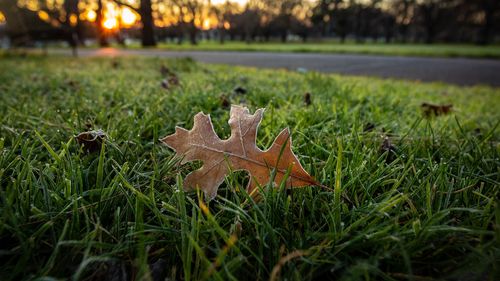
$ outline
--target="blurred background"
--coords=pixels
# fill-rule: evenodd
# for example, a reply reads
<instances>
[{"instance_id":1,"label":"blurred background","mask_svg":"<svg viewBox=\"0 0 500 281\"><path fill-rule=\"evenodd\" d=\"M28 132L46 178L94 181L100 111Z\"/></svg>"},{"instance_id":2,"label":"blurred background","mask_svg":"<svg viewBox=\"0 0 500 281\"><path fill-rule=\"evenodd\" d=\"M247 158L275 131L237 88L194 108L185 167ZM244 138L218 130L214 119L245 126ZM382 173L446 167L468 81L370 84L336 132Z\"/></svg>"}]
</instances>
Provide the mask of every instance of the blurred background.
<instances>
[{"instance_id":1,"label":"blurred background","mask_svg":"<svg viewBox=\"0 0 500 281\"><path fill-rule=\"evenodd\" d=\"M345 42L356 44L360 43L461 43L485 45L498 43L500 39L500 1L496 0L285 0L130 0L0 0L0 45L5 48L16 46L37 46L52 42L72 46L106 46L113 45L153 47L162 44L225 44L236 41L251 44L257 42L316 42L341 44Z\"/></svg>"}]
</instances>

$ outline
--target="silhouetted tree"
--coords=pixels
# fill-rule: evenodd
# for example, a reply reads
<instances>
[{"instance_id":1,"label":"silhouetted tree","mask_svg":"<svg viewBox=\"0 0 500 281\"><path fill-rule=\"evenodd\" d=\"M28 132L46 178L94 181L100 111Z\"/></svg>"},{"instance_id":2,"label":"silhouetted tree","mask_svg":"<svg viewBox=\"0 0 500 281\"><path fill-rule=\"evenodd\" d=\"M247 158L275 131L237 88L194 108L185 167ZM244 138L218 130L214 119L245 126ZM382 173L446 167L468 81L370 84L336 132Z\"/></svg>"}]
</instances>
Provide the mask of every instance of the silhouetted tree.
<instances>
[{"instance_id":1,"label":"silhouetted tree","mask_svg":"<svg viewBox=\"0 0 500 281\"><path fill-rule=\"evenodd\" d=\"M96 17L95 24L96 22L97 35L99 44L101 47L105 47L109 46L109 44L103 24L104 17L103 4L102 0L98 0L97 5L98 3L97 8L95 12L96 13Z\"/></svg>"},{"instance_id":2,"label":"silhouetted tree","mask_svg":"<svg viewBox=\"0 0 500 281\"><path fill-rule=\"evenodd\" d=\"M477 42L483 45L491 43L493 39L494 31L496 24L500 17L500 0L472 0L471 6L475 6L480 15L483 19L479 30L479 34Z\"/></svg>"},{"instance_id":3,"label":"silhouetted tree","mask_svg":"<svg viewBox=\"0 0 500 281\"><path fill-rule=\"evenodd\" d=\"M414 11L416 0L394 0L391 4L392 8L390 12L394 13L396 23L398 27L398 31L401 38L402 42L407 42L408 40L410 28L413 20Z\"/></svg>"},{"instance_id":4,"label":"silhouetted tree","mask_svg":"<svg viewBox=\"0 0 500 281\"><path fill-rule=\"evenodd\" d=\"M296 9L303 8L304 4L303 0L259 0L260 3L272 18L268 23L270 30L275 33L279 34L282 42L285 42L289 33L291 29L292 23L294 19L294 13Z\"/></svg>"},{"instance_id":5,"label":"silhouetted tree","mask_svg":"<svg viewBox=\"0 0 500 281\"><path fill-rule=\"evenodd\" d=\"M242 39L248 43L248 42L252 41L256 34L260 24L261 19L261 15L258 9L251 9L247 7L238 17L237 24L236 28L239 28L242 34Z\"/></svg>"},{"instance_id":6,"label":"silhouetted tree","mask_svg":"<svg viewBox=\"0 0 500 281\"><path fill-rule=\"evenodd\" d=\"M224 43L226 34L226 28L225 23L229 23L230 19L237 7L235 4L229 1L226 1L225 3L218 6L212 6L211 8L211 12L217 19L218 23L217 24L217 28L219 37L219 41L222 45Z\"/></svg>"},{"instance_id":7,"label":"silhouetted tree","mask_svg":"<svg viewBox=\"0 0 500 281\"><path fill-rule=\"evenodd\" d=\"M69 43L73 48L74 54L76 54L76 49L77 39L75 35L70 21L68 17L61 16L68 11L75 12L73 4L68 4L69 0L65 0L62 6L56 6L49 8L46 2L42 0L38 1L39 11L33 11L22 6L16 0L0 0L0 8L6 19L7 24L6 33L10 38L13 45L27 45L31 44L35 41L42 41L63 40ZM43 11L44 18L40 17Z\"/></svg>"},{"instance_id":8,"label":"silhouetted tree","mask_svg":"<svg viewBox=\"0 0 500 281\"><path fill-rule=\"evenodd\" d=\"M314 1L296 0L248 0L243 8L228 2L212 6L211 0L142 0L110 0L122 6L128 7L140 15L141 27L141 39L143 46L155 46L157 34L162 38L177 38L180 44L186 36L192 44L196 44L200 29L207 18L217 18L215 30L220 42L224 42L227 35L233 40L237 38L249 42L260 38L266 40L278 38L285 42L290 35L298 35L304 40L311 36L337 36L343 42L349 37L354 37L359 43L371 38L376 41L383 39L390 43L394 38L406 42L410 40L431 43L438 41L443 42L475 42L481 44L488 44L498 40L500 33L500 0L318 0ZM15 26L18 31L24 29L33 30L42 26L58 30L60 38L72 33L68 42L72 44L83 39L82 25L86 29L97 30L97 37L101 45L107 45L107 32L103 28L103 0L64 0L55 2L59 10L48 9L48 0L31 0L37 3L50 19L42 20L36 17L37 11L22 11L22 15L13 16L12 12L6 11L9 26ZM97 22L80 21L78 2L83 1L97 3ZM15 6L16 0L0 0L0 9L7 7L9 2ZM35 32L23 32L33 38L41 36ZM134 28L127 30L129 35L135 36ZM22 24L24 17L29 18L29 24ZM160 26L155 26L156 21L164 23ZM43 24L37 24L33 21L43 21ZM214 28L214 21L209 24ZM207 34L214 35L214 31ZM164 27L165 22L170 24Z\"/></svg>"},{"instance_id":9,"label":"silhouetted tree","mask_svg":"<svg viewBox=\"0 0 500 281\"><path fill-rule=\"evenodd\" d=\"M135 6L120 0L112 0L119 5L125 6L133 10L139 14L141 18L142 31L141 38L142 45L147 47L156 46L156 39L154 29L154 22L152 12L152 4L151 0L140 0L139 7L135 7Z\"/></svg>"},{"instance_id":10,"label":"silhouetted tree","mask_svg":"<svg viewBox=\"0 0 500 281\"><path fill-rule=\"evenodd\" d=\"M342 42L344 41L347 35L348 31L348 14L344 8L338 7L343 4L344 0L319 0L313 10L313 14L311 20L314 25L321 30L322 36L329 36L333 31L340 37Z\"/></svg>"}]
</instances>

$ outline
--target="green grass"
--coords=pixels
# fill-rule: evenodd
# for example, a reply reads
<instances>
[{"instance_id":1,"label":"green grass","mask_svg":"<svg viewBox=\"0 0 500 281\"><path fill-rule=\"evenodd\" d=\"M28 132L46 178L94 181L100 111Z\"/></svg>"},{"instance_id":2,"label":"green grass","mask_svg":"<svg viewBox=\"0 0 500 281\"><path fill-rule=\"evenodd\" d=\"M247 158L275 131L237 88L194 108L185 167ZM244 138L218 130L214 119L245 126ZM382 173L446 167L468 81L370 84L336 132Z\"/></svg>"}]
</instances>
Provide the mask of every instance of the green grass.
<instances>
[{"instance_id":1,"label":"green grass","mask_svg":"<svg viewBox=\"0 0 500 281\"><path fill-rule=\"evenodd\" d=\"M171 280L266 280L273 276L290 280L427 280L445 278L453 280L494 280L498 273L500 222L499 188L500 147L499 118L500 90L484 87L462 88L441 84L426 84L389 80L206 65L183 59L174 61L142 58L103 59L79 59L29 56L24 58L4 55L0 60L0 253L0 280L36 279L109 280L127 275L126 279L147 280L163 269ZM232 103L245 103L251 110L266 107L257 142L261 148L267 148L283 127L291 127L294 149L306 170L329 189L310 187L286 191L264 187L264 197L259 203L252 202L244 191L246 174L241 172L230 175L220 188L216 199L205 203L200 194L182 192L182 178L200 163L178 166L173 152L159 143L158 139L173 132L176 125L191 128L194 114L200 111L211 114L215 129L221 137L229 137L228 110L221 107L220 93L229 94L235 86L246 87L248 94L232 97ZM75 142L74 136L88 128L104 130L109 137L99 151L88 154ZM422 101L454 104L454 114L428 119L422 118L419 106ZM170 91L160 88L160 65L167 65L180 76L181 86ZM381 152L382 136L388 136L395 147L395 152ZM305 107L302 95L307 91L312 93L312 104ZM374 131L362 132L367 123L375 124Z\"/></svg>"},{"instance_id":2,"label":"green grass","mask_svg":"<svg viewBox=\"0 0 500 281\"><path fill-rule=\"evenodd\" d=\"M348 42L344 44L336 42L288 43L284 44L276 42L264 43L254 43L234 42L228 41L223 44L213 41L203 41L196 45L192 45L187 42L181 45L173 43L161 43L158 48L172 50L224 51L254 51L277 52L321 53L339 53L362 54L370 54L396 56L442 57L459 57L482 58L487 58L500 59L500 46L496 45L485 46L471 45L447 44L435 44L431 45L423 44L397 44L371 43L359 44L352 42Z\"/></svg>"}]
</instances>

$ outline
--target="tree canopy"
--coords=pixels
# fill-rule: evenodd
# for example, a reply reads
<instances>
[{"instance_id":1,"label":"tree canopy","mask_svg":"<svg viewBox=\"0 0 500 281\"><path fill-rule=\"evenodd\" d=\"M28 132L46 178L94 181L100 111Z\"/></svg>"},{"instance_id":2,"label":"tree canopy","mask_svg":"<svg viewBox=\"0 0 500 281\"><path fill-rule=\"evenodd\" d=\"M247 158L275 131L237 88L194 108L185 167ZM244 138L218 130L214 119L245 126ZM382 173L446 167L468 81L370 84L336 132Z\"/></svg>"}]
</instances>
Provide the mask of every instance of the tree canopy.
<instances>
[{"instance_id":1,"label":"tree canopy","mask_svg":"<svg viewBox=\"0 0 500 281\"><path fill-rule=\"evenodd\" d=\"M369 40L391 42L473 42L481 44L488 44L497 41L500 35L500 1L494 0L302 0L257 0L235 1L180 0L0 0L0 23L6 23L7 34L12 38L22 37L37 40L42 29L46 37L66 37L75 44L96 37L101 45L106 45L110 37L122 43L125 38L140 38L143 46L154 46L158 40L176 40L181 43L186 37L194 45L201 38L218 39L223 43L225 39L246 41L279 39L283 42L295 38L303 40L310 38L339 38L342 42L349 38L361 42Z\"/></svg>"}]
</instances>

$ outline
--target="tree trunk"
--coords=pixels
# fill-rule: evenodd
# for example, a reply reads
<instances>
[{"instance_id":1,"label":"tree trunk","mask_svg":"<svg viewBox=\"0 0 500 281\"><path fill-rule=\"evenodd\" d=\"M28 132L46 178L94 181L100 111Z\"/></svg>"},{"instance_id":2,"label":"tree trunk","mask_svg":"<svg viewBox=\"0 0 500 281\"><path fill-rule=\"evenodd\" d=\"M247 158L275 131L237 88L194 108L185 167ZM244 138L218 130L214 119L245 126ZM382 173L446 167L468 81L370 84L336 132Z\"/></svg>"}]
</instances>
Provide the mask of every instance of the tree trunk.
<instances>
[{"instance_id":1,"label":"tree trunk","mask_svg":"<svg viewBox=\"0 0 500 281\"><path fill-rule=\"evenodd\" d=\"M286 30L282 32L281 35L281 41L282 43L286 43L287 39L287 32Z\"/></svg>"},{"instance_id":2,"label":"tree trunk","mask_svg":"<svg viewBox=\"0 0 500 281\"><path fill-rule=\"evenodd\" d=\"M224 27L220 27L219 30L219 40L220 44L224 44L225 40L225 31Z\"/></svg>"},{"instance_id":3,"label":"tree trunk","mask_svg":"<svg viewBox=\"0 0 500 281\"><path fill-rule=\"evenodd\" d=\"M361 43L365 41L364 40L362 32L363 23L362 22L363 20L361 7L356 7L354 12L355 16L354 30L354 34L357 43Z\"/></svg>"},{"instance_id":4,"label":"tree trunk","mask_svg":"<svg viewBox=\"0 0 500 281\"><path fill-rule=\"evenodd\" d=\"M426 25L426 37L425 42L426 44L430 44L434 43L435 34L434 31L434 27L432 23Z\"/></svg>"},{"instance_id":5,"label":"tree trunk","mask_svg":"<svg viewBox=\"0 0 500 281\"><path fill-rule=\"evenodd\" d=\"M490 43L492 38L491 34L494 26L494 19L495 7L496 3L491 3L497 0L492 0L494 1L483 1L482 10L483 10L485 15L484 22L480 29L479 34L479 39L477 43L481 45L486 45Z\"/></svg>"},{"instance_id":6,"label":"tree trunk","mask_svg":"<svg viewBox=\"0 0 500 281\"><path fill-rule=\"evenodd\" d=\"M96 21L97 35L99 44L101 47L105 47L109 46L109 43L107 39L103 25L103 7L102 0L98 0L98 7L96 11Z\"/></svg>"},{"instance_id":7,"label":"tree trunk","mask_svg":"<svg viewBox=\"0 0 500 281\"><path fill-rule=\"evenodd\" d=\"M341 39L340 41L343 45L345 43L347 34L346 33L342 33L340 36L340 40Z\"/></svg>"},{"instance_id":8,"label":"tree trunk","mask_svg":"<svg viewBox=\"0 0 500 281\"><path fill-rule=\"evenodd\" d=\"M195 24L194 17L193 18L189 24L189 35L190 43L193 45L197 45L197 28Z\"/></svg>"},{"instance_id":9,"label":"tree trunk","mask_svg":"<svg viewBox=\"0 0 500 281\"><path fill-rule=\"evenodd\" d=\"M408 25L407 25L403 23L404 24L400 27L401 39L402 43L407 43L408 39Z\"/></svg>"},{"instance_id":10,"label":"tree trunk","mask_svg":"<svg viewBox=\"0 0 500 281\"><path fill-rule=\"evenodd\" d=\"M156 46L156 41L154 29L154 24L153 20L151 4L151 0L141 0L140 7L140 13L142 25L142 46L149 47Z\"/></svg>"},{"instance_id":11,"label":"tree trunk","mask_svg":"<svg viewBox=\"0 0 500 281\"><path fill-rule=\"evenodd\" d=\"M438 7L434 6L436 5L432 3L431 4L425 5L423 7L424 11L424 24L426 33L425 36L425 43L430 44L434 43L436 35L437 23L437 15L436 15Z\"/></svg>"},{"instance_id":12,"label":"tree trunk","mask_svg":"<svg viewBox=\"0 0 500 281\"><path fill-rule=\"evenodd\" d=\"M245 32L245 40L246 44L250 44L251 42L251 37L249 33L250 32Z\"/></svg>"},{"instance_id":13,"label":"tree trunk","mask_svg":"<svg viewBox=\"0 0 500 281\"><path fill-rule=\"evenodd\" d=\"M71 45L75 45L79 44L81 40L80 35L78 31L80 26L79 13L78 5L79 1L80 0L65 0L63 5L66 16L65 17L65 22L68 29L69 33L71 33L69 41ZM72 20L76 20L76 22L71 22Z\"/></svg>"}]
</instances>

